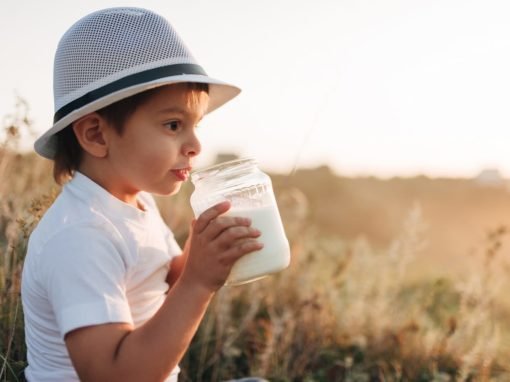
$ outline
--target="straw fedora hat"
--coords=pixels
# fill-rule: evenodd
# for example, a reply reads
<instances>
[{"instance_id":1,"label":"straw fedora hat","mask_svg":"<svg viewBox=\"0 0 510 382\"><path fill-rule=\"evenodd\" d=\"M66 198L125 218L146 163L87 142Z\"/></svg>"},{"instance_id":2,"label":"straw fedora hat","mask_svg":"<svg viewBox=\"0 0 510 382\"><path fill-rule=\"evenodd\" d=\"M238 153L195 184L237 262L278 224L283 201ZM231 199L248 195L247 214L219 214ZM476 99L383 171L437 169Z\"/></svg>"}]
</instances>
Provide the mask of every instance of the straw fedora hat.
<instances>
[{"instance_id":1,"label":"straw fedora hat","mask_svg":"<svg viewBox=\"0 0 510 382\"><path fill-rule=\"evenodd\" d=\"M42 156L51 159L55 156L56 140L55 134L81 117L120 100L151 88L174 83L192 82L209 84L209 103L207 114L241 93L239 88L208 76L204 70L196 61L168 21L159 15L146 9L131 7L117 7L97 11L86 16L75 23L62 37L57 48L54 63L54 124L50 129L37 139L34 145L35 151Z\"/></svg>"}]
</instances>

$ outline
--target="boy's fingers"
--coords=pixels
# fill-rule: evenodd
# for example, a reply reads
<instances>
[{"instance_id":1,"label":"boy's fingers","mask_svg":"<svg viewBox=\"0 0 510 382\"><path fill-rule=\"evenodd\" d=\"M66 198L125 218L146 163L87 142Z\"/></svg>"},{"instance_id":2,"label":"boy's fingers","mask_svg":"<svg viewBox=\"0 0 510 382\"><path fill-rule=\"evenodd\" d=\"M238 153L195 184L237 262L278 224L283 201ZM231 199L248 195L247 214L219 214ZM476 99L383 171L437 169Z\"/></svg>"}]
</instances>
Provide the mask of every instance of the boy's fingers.
<instances>
[{"instance_id":1,"label":"boy's fingers","mask_svg":"<svg viewBox=\"0 0 510 382\"><path fill-rule=\"evenodd\" d=\"M226 251L224 255L224 259L228 259L229 262L234 262L241 257L249 253L262 249L264 245L259 241L252 239L247 239L249 240L244 240L237 245L232 247L227 251Z\"/></svg>"},{"instance_id":2,"label":"boy's fingers","mask_svg":"<svg viewBox=\"0 0 510 382\"><path fill-rule=\"evenodd\" d=\"M230 201L224 201L208 209L201 214L195 222L194 227L196 233L202 233L211 221L220 215L228 211L230 207Z\"/></svg>"},{"instance_id":3,"label":"boy's fingers","mask_svg":"<svg viewBox=\"0 0 510 382\"><path fill-rule=\"evenodd\" d=\"M246 226L233 226L222 232L217 241L219 248L229 248L234 246L239 245L239 241L249 239L257 238L261 236L261 232L254 228Z\"/></svg>"},{"instance_id":4,"label":"boy's fingers","mask_svg":"<svg viewBox=\"0 0 510 382\"><path fill-rule=\"evenodd\" d=\"M209 240L214 240L224 232L228 234L231 230L235 230L237 227L241 228L250 226L252 221L248 218L223 216L217 218L210 222L207 228L207 233L206 235Z\"/></svg>"}]
</instances>

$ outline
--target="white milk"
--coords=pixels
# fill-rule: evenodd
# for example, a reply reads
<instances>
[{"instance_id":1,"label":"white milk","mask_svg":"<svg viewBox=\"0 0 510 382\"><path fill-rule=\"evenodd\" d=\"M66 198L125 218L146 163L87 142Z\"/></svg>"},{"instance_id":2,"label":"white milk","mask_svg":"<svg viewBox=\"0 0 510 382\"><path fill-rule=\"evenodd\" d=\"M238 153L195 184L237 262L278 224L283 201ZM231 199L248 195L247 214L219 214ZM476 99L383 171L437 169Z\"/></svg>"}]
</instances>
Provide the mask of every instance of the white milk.
<instances>
[{"instance_id":1,"label":"white milk","mask_svg":"<svg viewBox=\"0 0 510 382\"><path fill-rule=\"evenodd\" d=\"M254 208L234 208L225 214L232 216L249 217L252 221L251 226L261 231L261 235L256 239L265 245L261 250L250 253L242 257L235 263L227 280L226 285L240 284L248 282L285 269L290 264L290 251L289 246L277 207L269 205L264 207Z\"/></svg>"}]
</instances>

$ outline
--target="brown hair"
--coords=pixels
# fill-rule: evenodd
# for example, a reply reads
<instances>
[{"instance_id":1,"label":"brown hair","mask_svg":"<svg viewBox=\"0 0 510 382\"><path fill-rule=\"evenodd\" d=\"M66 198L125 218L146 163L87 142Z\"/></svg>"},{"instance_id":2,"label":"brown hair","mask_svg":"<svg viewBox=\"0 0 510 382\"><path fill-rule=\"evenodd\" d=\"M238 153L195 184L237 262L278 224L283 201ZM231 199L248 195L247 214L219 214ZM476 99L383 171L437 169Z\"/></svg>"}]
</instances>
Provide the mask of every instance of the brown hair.
<instances>
[{"instance_id":1,"label":"brown hair","mask_svg":"<svg viewBox=\"0 0 510 382\"><path fill-rule=\"evenodd\" d=\"M53 176L56 182L61 185L71 178L81 163L83 155L83 150L80 145L72 128L71 124L56 134L56 152L54 157L53 172ZM103 118L112 125L116 132L121 135L126 121L136 110L140 106L147 101L157 92L162 88L158 87L134 95L116 102L101 109L96 111ZM187 83L189 91L202 91L209 92L209 88L208 84L198 83Z\"/></svg>"}]
</instances>

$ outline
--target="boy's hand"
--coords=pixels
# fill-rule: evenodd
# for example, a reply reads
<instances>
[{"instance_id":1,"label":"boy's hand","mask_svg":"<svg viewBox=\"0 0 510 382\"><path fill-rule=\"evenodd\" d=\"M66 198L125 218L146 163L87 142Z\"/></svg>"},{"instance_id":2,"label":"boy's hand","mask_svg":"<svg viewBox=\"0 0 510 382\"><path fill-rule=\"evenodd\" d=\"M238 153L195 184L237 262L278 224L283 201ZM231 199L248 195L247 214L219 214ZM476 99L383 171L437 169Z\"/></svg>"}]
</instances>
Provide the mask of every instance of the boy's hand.
<instances>
[{"instance_id":1,"label":"boy's hand","mask_svg":"<svg viewBox=\"0 0 510 382\"><path fill-rule=\"evenodd\" d=\"M260 237L260 231L251 227L251 221L247 218L228 216L221 216L230 209L230 202L226 201L218 204L202 213L197 220L193 222L188 242L189 246L189 255L182 276L183 281L200 285L213 292L223 286L235 261L244 255L262 248L263 244L253 239Z\"/></svg>"}]
</instances>

